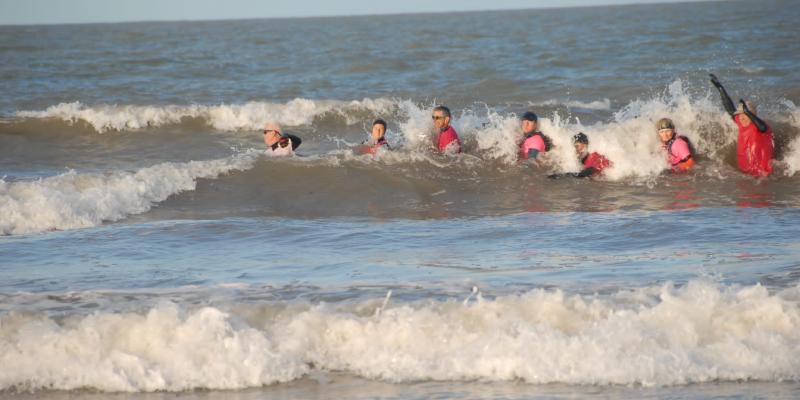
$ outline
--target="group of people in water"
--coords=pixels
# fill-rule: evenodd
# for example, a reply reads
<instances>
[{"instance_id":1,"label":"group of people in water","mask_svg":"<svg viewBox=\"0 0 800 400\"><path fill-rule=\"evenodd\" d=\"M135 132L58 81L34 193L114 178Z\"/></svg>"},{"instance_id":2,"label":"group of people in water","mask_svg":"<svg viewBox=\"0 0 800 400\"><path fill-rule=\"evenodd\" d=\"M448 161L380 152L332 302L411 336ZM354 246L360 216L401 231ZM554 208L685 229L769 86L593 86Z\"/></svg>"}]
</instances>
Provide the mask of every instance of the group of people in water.
<instances>
[{"instance_id":1,"label":"group of people in water","mask_svg":"<svg viewBox=\"0 0 800 400\"><path fill-rule=\"evenodd\" d=\"M710 74L712 84L716 87L720 94L724 109L732 118L738 129L737 150L737 165L742 172L758 177L768 176L772 171L771 161L774 150L772 131L768 124L758 117L755 104L740 99L738 109L734 104L724 87L714 74ZM696 164L696 155L692 144L688 138L678 133L672 119L662 118L656 122L655 127L672 172L683 172L691 170ZM520 124L522 136L519 146L519 159L534 162L552 149L553 145L549 137L539 130L538 116L534 112L528 111L521 116ZM589 151L589 138L584 132L578 132L572 139L576 154L582 166L580 172L549 175L553 179L567 176L579 178L597 177L603 174L603 170L612 165L611 161L599 153ZM461 141L456 131L450 123L452 116L448 107L440 105L433 108L432 118L436 133L433 146L441 154L461 153L462 149ZM271 122L266 124L264 131L264 140L268 152L274 155L292 155L294 151L302 142L299 137L282 132L280 126L276 123ZM389 150L390 146L385 138L387 123L380 118L373 122L370 138L357 147L355 151L361 154L374 154L383 149Z\"/></svg>"}]
</instances>

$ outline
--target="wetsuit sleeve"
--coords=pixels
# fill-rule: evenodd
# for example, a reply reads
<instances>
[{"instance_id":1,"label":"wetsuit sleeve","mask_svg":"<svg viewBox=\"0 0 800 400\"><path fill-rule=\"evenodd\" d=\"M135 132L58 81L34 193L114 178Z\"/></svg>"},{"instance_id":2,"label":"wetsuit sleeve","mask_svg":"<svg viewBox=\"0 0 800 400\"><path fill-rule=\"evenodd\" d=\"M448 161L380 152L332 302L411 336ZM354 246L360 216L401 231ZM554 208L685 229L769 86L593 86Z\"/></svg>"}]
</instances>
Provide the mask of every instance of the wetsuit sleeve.
<instances>
[{"instance_id":1,"label":"wetsuit sleeve","mask_svg":"<svg viewBox=\"0 0 800 400\"><path fill-rule=\"evenodd\" d=\"M759 132L763 133L767 133L768 128L765 122L758 117L749 110L746 105L743 105L744 112L751 120L756 126ZM743 103L742 99L739 101Z\"/></svg>"},{"instance_id":2,"label":"wetsuit sleeve","mask_svg":"<svg viewBox=\"0 0 800 400\"><path fill-rule=\"evenodd\" d=\"M585 168L585 169L578 173L568 173L554 174L548 175L548 179L559 179L565 177L583 178L590 177L596 173L597 171L594 167Z\"/></svg>"},{"instance_id":3,"label":"wetsuit sleeve","mask_svg":"<svg viewBox=\"0 0 800 400\"><path fill-rule=\"evenodd\" d=\"M599 171L596 168L592 167L587 167L580 172L572 175L573 176L577 178L583 178L590 177Z\"/></svg>"},{"instance_id":4,"label":"wetsuit sleeve","mask_svg":"<svg viewBox=\"0 0 800 400\"><path fill-rule=\"evenodd\" d=\"M528 150L528 159L532 159L535 160L538 156L540 152L536 149L532 148Z\"/></svg>"},{"instance_id":5,"label":"wetsuit sleeve","mask_svg":"<svg viewBox=\"0 0 800 400\"><path fill-rule=\"evenodd\" d=\"M284 135L290 139L291 139L292 145L292 149L293 151L297 149L300 145L302 143L302 139L301 139L297 136L290 134L289 134Z\"/></svg>"},{"instance_id":6,"label":"wetsuit sleeve","mask_svg":"<svg viewBox=\"0 0 800 400\"><path fill-rule=\"evenodd\" d=\"M712 83L716 87L720 94L721 99L724 107L727 113L733 117L736 111L736 109L733 102L723 86L713 74L710 74Z\"/></svg>"}]
</instances>

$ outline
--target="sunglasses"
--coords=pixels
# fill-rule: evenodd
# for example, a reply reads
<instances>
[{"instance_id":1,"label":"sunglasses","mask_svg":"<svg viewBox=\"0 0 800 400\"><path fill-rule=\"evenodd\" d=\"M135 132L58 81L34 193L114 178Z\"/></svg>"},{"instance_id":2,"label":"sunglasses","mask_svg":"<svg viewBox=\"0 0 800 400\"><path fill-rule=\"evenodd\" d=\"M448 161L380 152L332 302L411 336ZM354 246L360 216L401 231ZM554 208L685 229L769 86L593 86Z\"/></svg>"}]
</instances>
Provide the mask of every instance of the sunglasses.
<instances>
[{"instance_id":1,"label":"sunglasses","mask_svg":"<svg viewBox=\"0 0 800 400\"><path fill-rule=\"evenodd\" d=\"M435 120L445 119L447 117L443 116L432 116L432 119Z\"/></svg>"}]
</instances>

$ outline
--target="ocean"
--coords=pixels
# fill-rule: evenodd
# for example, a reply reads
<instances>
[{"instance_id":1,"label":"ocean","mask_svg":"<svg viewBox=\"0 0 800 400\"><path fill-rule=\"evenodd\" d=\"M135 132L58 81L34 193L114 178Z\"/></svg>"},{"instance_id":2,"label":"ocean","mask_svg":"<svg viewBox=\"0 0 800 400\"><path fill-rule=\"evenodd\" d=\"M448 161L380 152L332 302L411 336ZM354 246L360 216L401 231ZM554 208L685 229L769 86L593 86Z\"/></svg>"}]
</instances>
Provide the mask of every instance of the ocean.
<instances>
[{"instance_id":1,"label":"ocean","mask_svg":"<svg viewBox=\"0 0 800 400\"><path fill-rule=\"evenodd\" d=\"M0 398L248 399L255 398L351 399L800 398L800 42L797 27L800 9L794 1L733 1L379 16L0 27ZM755 179L736 167L736 130L707 74L716 73L734 99L750 99L774 130L775 156L772 175ZM670 174L653 123L668 116L697 149L697 168L686 174ZM554 146L540 165L517 161L521 114L533 110ZM571 140L578 131L588 134L591 148L614 163L599 179L547 178L580 169ZM444 156L434 153L431 111L436 104L449 105L464 153ZM273 157L266 153L261 129L270 120L303 139L295 157ZM387 120L390 150L367 156L354 152L378 117Z\"/></svg>"}]
</instances>

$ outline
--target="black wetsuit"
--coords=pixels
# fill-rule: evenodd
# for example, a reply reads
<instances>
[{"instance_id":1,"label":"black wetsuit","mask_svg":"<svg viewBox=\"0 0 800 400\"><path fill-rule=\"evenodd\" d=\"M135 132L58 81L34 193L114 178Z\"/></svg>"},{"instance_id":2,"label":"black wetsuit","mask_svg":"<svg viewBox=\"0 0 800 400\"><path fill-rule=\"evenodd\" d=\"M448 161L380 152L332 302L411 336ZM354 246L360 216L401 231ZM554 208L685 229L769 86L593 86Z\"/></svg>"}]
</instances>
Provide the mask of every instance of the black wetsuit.
<instances>
[{"instance_id":1,"label":"black wetsuit","mask_svg":"<svg viewBox=\"0 0 800 400\"><path fill-rule=\"evenodd\" d=\"M272 145L271 148L274 152L279 146L281 147L286 147L289 142L289 138L291 141L293 151L299 147L302 142L300 138L294 135L290 134L282 134L280 140Z\"/></svg>"}]
</instances>

